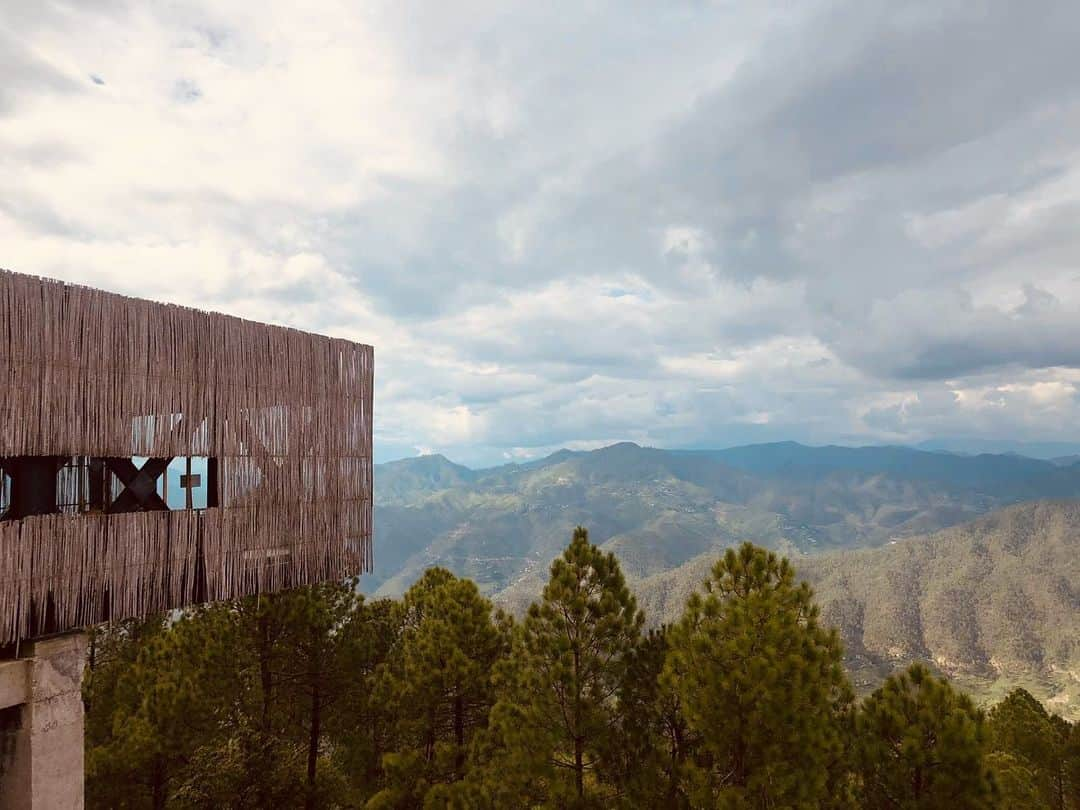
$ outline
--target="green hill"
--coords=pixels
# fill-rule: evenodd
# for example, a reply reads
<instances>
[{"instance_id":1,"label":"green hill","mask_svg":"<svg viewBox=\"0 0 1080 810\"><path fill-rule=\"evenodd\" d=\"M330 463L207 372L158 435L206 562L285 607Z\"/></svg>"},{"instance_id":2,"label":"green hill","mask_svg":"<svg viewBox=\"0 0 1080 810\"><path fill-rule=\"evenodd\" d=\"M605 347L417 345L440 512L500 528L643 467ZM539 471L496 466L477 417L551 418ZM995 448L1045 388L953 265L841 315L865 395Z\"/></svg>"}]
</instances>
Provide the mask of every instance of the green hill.
<instances>
[{"instance_id":1,"label":"green hill","mask_svg":"<svg viewBox=\"0 0 1080 810\"><path fill-rule=\"evenodd\" d=\"M997 699L1014 686L1024 686L1053 710L1074 718L1080 716L1080 503L1073 501L1045 501L1009 507L974 521L925 536L898 540L879 548L796 558L797 572L814 587L826 621L839 627L845 641L849 667L860 686L871 687L890 671L913 660L926 660L983 699ZM635 582L635 589L647 614L658 622L677 618L688 595L703 580L716 556L709 552L675 569Z\"/></svg>"}]
</instances>

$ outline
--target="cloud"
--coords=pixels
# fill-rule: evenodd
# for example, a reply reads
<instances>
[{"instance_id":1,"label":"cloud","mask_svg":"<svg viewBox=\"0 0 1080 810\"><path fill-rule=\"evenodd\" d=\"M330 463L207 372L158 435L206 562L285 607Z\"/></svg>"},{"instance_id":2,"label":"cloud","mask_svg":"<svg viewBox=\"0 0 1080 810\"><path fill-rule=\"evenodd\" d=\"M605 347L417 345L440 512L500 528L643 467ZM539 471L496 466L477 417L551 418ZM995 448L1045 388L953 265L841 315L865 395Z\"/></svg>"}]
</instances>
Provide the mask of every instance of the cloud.
<instances>
[{"instance_id":1,"label":"cloud","mask_svg":"<svg viewBox=\"0 0 1080 810\"><path fill-rule=\"evenodd\" d=\"M0 117L8 117L14 114L18 105L26 102L39 93L58 94L62 95L74 93L80 89L76 81L22 43L16 35L0 30L0 74L5 78L0 87Z\"/></svg>"},{"instance_id":2,"label":"cloud","mask_svg":"<svg viewBox=\"0 0 1080 810\"><path fill-rule=\"evenodd\" d=\"M303 9L282 1L148 5L118 3L0 3L0 173L0 265L370 341L378 356L377 431L381 458L433 448L474 464L530 457L551 448L628 439L676 447L781 438L815 441L912 441L954 433L1076 441L1080 300L1080 153L1071 134L1080 126L1080 90L1073 65L1080 8L1066 0L892 3L821 0L805 3L595 3L586 7L478 0L453 6L318 0Z\"/></svg>"}]
</instances>

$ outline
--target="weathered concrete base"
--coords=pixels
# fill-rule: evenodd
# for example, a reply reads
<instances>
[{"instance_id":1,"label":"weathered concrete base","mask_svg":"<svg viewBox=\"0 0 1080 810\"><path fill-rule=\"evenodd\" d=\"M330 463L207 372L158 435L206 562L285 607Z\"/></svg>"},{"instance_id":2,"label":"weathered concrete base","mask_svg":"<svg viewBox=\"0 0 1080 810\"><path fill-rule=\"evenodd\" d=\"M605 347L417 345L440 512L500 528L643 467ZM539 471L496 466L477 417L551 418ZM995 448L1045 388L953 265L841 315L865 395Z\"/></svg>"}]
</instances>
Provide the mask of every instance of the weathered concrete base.
<instances>
[{"instance_id":1,"label":"weathered concrete base","mask_svg":"<svg viewBox=\"0 0 1080 810\"><path fill-rule=\"evenodd\" d=\"M0 810L81 810L83 806L84 776L84 723L81 687L86 651L86 634L76 632L23 644L18 659L0 662Z\"/></svg>"}]
</instances>

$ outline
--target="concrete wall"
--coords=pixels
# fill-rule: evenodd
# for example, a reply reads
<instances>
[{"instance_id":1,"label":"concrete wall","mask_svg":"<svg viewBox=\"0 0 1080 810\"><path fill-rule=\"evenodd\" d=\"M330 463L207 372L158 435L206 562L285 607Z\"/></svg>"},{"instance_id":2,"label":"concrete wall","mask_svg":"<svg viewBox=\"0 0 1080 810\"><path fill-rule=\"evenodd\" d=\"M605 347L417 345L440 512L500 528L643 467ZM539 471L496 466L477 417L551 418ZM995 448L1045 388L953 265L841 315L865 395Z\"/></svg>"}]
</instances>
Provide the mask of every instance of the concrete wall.
<instances>
[{"instance_id":1,"label":"concrete wall","mask_svg":"<svg viewBox=\"0 0 1080 810\"><path fill-rule=\"evenodd\" d=\"M24 644L17 660L0 662L0 717L5 727L0 732L4 739L0 764L0 810L80 810L83 806L84 770L84 728L81 686L86 654L86 636L82 633L71 633Z\"/></svg>"}]
</instances>

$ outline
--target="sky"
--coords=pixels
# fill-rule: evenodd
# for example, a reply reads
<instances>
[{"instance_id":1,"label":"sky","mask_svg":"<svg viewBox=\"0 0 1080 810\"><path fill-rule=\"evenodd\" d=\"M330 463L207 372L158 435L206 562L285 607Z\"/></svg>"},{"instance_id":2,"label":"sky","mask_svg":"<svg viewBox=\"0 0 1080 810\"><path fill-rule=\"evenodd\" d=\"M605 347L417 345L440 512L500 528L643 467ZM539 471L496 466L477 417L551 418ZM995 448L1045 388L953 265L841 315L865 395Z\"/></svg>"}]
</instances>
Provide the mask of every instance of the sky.
<instances>
[{"instance_id":1,"label":"sky","mask_svg":"<svg viewBox=\"0 0 1080 810\"><path fill-rule=\"evenodd\" d=\"M708 447L787 438L812 443L915 443L945 437L1080 442L1080 8L1076 0L756 2L332 2L36 2L0 0L0 267L359 340L376 346L376 460L438 452L470 465L529 460L563 446L584 450L624 439L662 447Z\"/></svg>"}]
</instances>

